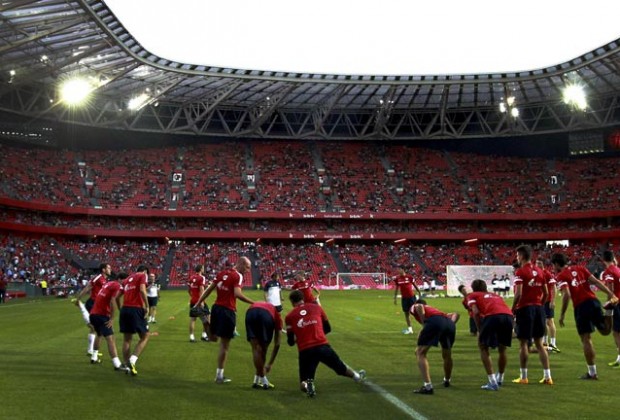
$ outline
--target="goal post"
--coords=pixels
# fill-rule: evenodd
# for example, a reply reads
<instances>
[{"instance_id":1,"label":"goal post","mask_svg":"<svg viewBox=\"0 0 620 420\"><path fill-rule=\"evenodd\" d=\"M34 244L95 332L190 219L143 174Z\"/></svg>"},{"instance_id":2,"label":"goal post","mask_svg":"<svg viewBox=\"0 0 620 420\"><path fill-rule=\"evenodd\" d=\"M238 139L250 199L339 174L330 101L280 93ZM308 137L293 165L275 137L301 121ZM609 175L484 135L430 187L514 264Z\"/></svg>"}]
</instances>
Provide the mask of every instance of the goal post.
<instances>
[{"instance_id":1,"label":"goal post","mask_svg":"<svg viewBox=\"0 0 620 420\"><path fill-rule=\"evenodd\" d=\"M506 296L512 296L513 292L514 268L509 265L448 265L446 268L447 279L446 290L446 295L453 297L461 296L458 290L459 285L463 284L469 287L472 281L476 279L481 279L486 282L488 291L494 292Z\"/></svg>"},{"instance_id":2,"label":"goal post","mask_svg":"<svg viewBox=\"0 0 620 420\"><path fill-rule=\"evenodd\" d=\"M388 279L386 273L382 272L368 273L346 273L340 272L336 274L336 288L349 290L362 289L384 289L388 288Z\"/></svg>"}]
</instances>

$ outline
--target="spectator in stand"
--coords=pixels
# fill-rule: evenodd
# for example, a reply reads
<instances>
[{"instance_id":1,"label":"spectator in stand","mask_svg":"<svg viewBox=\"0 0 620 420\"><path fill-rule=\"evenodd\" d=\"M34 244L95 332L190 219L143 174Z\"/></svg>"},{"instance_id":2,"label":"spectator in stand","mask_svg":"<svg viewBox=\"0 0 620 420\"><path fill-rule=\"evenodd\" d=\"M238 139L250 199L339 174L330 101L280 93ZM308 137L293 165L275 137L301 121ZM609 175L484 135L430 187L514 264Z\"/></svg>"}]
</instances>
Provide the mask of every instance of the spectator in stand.
<instances>
[{"instance_id":1,"label":"spectator in stand","mask_svg":"<svg viewBox=\"0 0 620 420\"><path fill-rule=\"evenodd\" d=\"M616 298L620 299L620 269L617 265L617 261L612 251L608 250L603 252L602 260L606 267L602 275L602 280L614 294ZM615 369L620 369L620 305L615 304L613 308L613 322L612 331L618 354L616 360L607 364Z\"/></svg>"},{"instance_id":2,"label":"spectator in stand","mask_svg":"<svg viewBox=\"0 0 620 420\"><path fill-rule=\"evenodd\" d=\"M189 329L190 334L189 339L190 343L195 343L196 341L194 333L196 319L200 317L203 328L201 339L203 341L209 341L210 313L208 305L203 302L199 302L200 297L205 290L207 283L204 273L204 265L200 264L195 267L194 273L190 277L188 282L189 304L190 309L189 316L190 316ZM192 310L195 306L197 310Z\"/></svg>"},{"instance_id":3,"label":"spectator in stand","mask_svg":"<svg viewBox=\"0 0 620 420\"><path fill-rule=\"evenodd\" d=\"M135 272L123 281L123 302L120 314L120 331L124 334L123 347L123 356L129 373L135 377L138 373L136 366L137 361L146 346L149 336L148 331L147 318L149 309L146 288L148 281L149 269L144 265L139 265ZM131 348L132 340L134 334L138 334L139 340L132 352Z\"/></svg>"},{"instance_id":4,"label":"spectator in stand","mask_svg":"<svg viewBox=\"0 0 620 420\"><path fill-rule=\"evenodd\" d=\"M197 303L194 307L201 304L215 289L217 295L215 303L212 305L211 318L211 329L212 335L211 339L217 340L219 338L220 344L217 361L216 377L215 380L216 384L226 384L232 380L224 376L224 370L228 355L231 339L235 336L236 320L236 300L239 299L251 305L255 302L246 297L242 291L243 279L243 275L249 271L251 267L251 261L246 257L240 257L232 268L221 271L217 274L216 278L200 296Z\"/></svg>"},{"instance_id":5,"label":"spectator in stand","mask_svg":"<svg viewBox=\"0 0 620 420\"><path fill-rule=\"evenodd\" d=\"M292 286L292 290L297 290L301 291L304 297L304 303L311 303L320 304L319 298L320 292L312 282L306 279L304 271L298 271L295 275L295 282ZM313 293L313 290L316 294L316 297Z\"/></svg>"},{"instance_id":6,"label":"spectator in stand","mask_svg":"<svg viewBox=\"0 0 620 420\"><path fill-rule=\"evenodd\" d=\"M423 326L418 338L416 352L417 363L423 380L423 386L413 392L417 394L425 394L429 395L435 393L431 379L427 354L431 346L436 346L441 345L442 349L443 366L444 374L443 383L444 387L449 387L451 383L451 375L453 364L451 349L455 341L456 331L455 325L459 318L458 313L445 313L437 309L427 305L423 299L419 299L410 309L410 312L419 323Z\"/></svg>"},{"instance_id":7,"label":"spectator in stand","mask_svg":"<svg viewBox=\"0 0 620 420\"><path fill-rule=\"evenodd\" d=\"M4 277L4 272L0 272L0 303L5 303L5 300L7 288L7 283Z\"/></svg>"},{"instance_id":8,"label":"spectator in stand","mask_svg":"<svg viewBox=\"0 0 620 420\"><path fill-rule=\"evenodd\" d=\"M401 295L401 308L405 315L405 317L407 328L403 330L403 334L413 334L413 330L410 317L410 310L416 301L416 296L413 291L414 287L419 296L421 293L413 277L405 272L405 268L401 267L398 271L398 275L394 277L395 288L394 295L394 305L396 305L398 292L400 291Z\"/></svg>"},{"instance_id":9,"label":"spectator in stand","mask_svg":"<svg viewBox=\"0 0 620 420\"><path fill-rule=\"evenodd\" d=\"M467 305L472 312L477 327L480 332L478 341L482 362L488 376L488 383L480 387L484 390L497 391L503 382L507 361L506 349L511 346L513 327L513 315L511 309L507 306L502 297L497 294L488 292L486 282L480 279L475 279L471 285L473 292L467 295ZM494 374L489 348L498 348L498 368L497 375Z\"/></svg>"},{"instance_id":10,"label":"spectator in stand","mask_svg":"<svg viewBox=\"0 0 620 420\"><path fill-rule=\"evenodd\" d=\"M613 312L611 308L606 306L604 314L600 302L591 288L592 284L608 295L609 304L616 304L619 300L604 284L590 273L585 266L569 265L569 258L563 253L556 253L552 256L551 261L557 274L556 279L559 288L562 293L562 302L561 315L559 321L560 326L564 327L564 320L569 300L572 300L577 331L580 337L588 370L580 379L589 380L598 380L598 375L595 360L595 350L592 342L591 335L596 329L603 335L609 335L612 328L612 320Z\"/></svg>"}]
</instances>

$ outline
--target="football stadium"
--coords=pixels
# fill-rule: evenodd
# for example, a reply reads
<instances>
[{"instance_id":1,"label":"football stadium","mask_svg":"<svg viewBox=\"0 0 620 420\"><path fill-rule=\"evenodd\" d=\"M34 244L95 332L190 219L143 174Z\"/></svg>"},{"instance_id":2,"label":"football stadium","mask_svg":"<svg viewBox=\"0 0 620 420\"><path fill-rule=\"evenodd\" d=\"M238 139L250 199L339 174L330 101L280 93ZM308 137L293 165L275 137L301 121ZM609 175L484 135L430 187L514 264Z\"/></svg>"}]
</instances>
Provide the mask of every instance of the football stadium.
<instances>
[{"instance_id":1,"label":"football stadium","mask_svg":"<svg viewBox=\"0 0 620 420\"><path fill-rule=\"evenodd\" d=\"M585 5L554 1L496 5L481 0L427 5L389 0L380 3L318 0L308 4L278 0L217 2L205 0L1 0L0 5L0 278L0 419L132 418L341 419L602 418L613 415L620 375L620 226L620 41L617 23L620 5L596 0Z\"/></svg>"}]
</instances>

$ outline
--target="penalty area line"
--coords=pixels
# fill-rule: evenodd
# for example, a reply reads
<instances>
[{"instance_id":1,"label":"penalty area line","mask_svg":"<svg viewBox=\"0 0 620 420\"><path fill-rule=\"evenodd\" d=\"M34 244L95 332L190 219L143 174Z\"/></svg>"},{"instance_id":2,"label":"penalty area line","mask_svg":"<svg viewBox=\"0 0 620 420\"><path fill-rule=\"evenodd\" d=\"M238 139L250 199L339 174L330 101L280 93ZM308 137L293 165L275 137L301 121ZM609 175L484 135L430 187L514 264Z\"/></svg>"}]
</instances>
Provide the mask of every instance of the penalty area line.
<instances>
[{"instance_id":1,"label":"penalty area line","mask_svg":"<svg viewBox=\"0 0 620 420\"><path fill-rule=\"evenodd\" d=\"M409 417L413 419L420 420L426 420L428 419L404 402L380 386L368 380L366 380L362 383L367 386L372 390L377 393L393 405L403 412Z\"/></svg>"}]
</instances>

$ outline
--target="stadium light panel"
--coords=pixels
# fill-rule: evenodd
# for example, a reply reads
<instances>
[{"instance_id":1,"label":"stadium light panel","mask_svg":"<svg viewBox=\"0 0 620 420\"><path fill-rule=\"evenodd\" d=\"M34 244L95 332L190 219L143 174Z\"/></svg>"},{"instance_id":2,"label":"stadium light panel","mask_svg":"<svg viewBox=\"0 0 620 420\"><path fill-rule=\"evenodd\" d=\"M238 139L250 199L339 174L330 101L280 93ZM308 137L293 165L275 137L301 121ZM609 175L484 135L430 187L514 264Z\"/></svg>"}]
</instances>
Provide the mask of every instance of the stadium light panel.
<instances>
[{"instance_id":1,"label":"stadium light panel","mask_svg":"<svg viewBox=\"0 0 620 420\"><path fill-rule=\"evenodd\" d=\"M94 88L89 81L81 78L76 78L74 79L70 79L64 82L60 87L60 95L62 102L68 105L73 106L83 103L88 97Z\"/></svg>"},{"instance_id":2,"label":"stadium light panel","mask_svg":"<svg viewBox=\"0 0 620 420\"><path fill-rule=\"evenodd\" d=\"M576 84L569 84L564 88L563 95L563 99L566 104L574 107L580 110L585 110L587 107L587 101L585 92L583 86Z\"/></svg>"}]
</instances>

